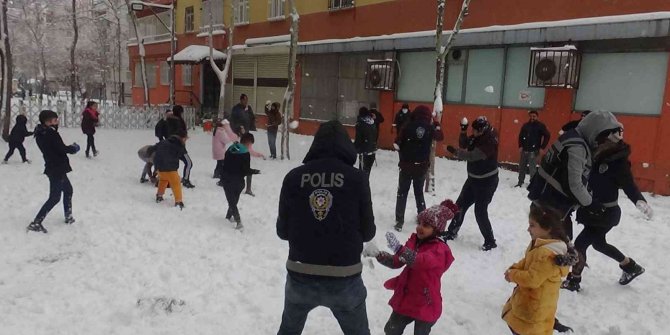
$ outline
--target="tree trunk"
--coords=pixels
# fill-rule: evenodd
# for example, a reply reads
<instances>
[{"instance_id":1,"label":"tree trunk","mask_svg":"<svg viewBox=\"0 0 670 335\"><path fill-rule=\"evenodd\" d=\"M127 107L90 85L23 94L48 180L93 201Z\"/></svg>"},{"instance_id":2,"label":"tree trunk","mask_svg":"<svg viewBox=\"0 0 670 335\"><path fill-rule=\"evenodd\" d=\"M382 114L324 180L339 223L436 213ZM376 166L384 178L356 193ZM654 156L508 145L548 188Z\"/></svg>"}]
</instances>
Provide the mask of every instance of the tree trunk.
<instances>
[{"instance_id":1,"label":"tree trunk","mask_svg":"<svg viewBox=\"0 0 670 335\"><path fill-rule=\"evenodd\" d=\"M77 71L75 54L79 36L79 30L78 30L76 6L77 2L76 0L72 0L72 20L74 35L72 43L70 50L70 54L71 70L70 77L71 99L70 103L71 109L70 108L71 116L75 116L76 101L75 96L75 92L77 88ZM66 109L63 116L63 120L65 125L67 126L67 109Z\"/></svg>"},{"instance_id":2,"label":"tree trunk","mask_svg":"<svg viewBox=\"0 0 670 335\"><path fill-rule=\"evenodd\" d=\"M291 36L290 49L290 54L288 70L288 86L283 99L282 108L283 121L281 147L281 158L283 160L285 156L290 161L289 138L289 119L291 119L293 115L293 103L295 87L295 77L297 57L297 48L299 33L299 20L300 18L297 11L295 0L289 0L291 15L291 28L290 32Z\"/></svg>"},{"instance_id":3,"label":"tree trunk","mask_svg":"<svg viewBox=\"0 0 670 335\"><path fill-rule=\"evenodd\" d=\"M137 18L135 14L131 11L130 15L133 26L135 33L136 39L138 43L138 49L140 57L141 68L142 82L144 94L144 105L150 107L149 93L149 89L147 83L147 79L145 63L144 56L145 58L145 53L143 41L140 37L137 26ZM129 11L131 7L130 0L125 0Z\"/></svg>"},{"instance_id":4,"label":"tree trunk","mask_svg":"<svg viewBox=\"0 0 670 335\"><path fill-rule=\"evenodd\" d=\"M3 85L1 94L2 96L0 111L3 106L5 111L2 128L2 135L3 139L7 140L9 135L11 116L12 78L12 69L13 69L11 48L9 39L7 15L7 0L2 0L2 6L0 16L1 23L0 24L0 33L2 45L0 47L2 58L2 79Z\"/></svg>"},{"instance_id":5,"label":"tree trunk","mask_svg":"<svg viewBox=\"0 0 670 335\"><path fill-rule=\"evenodd\" d=\"M226 51L226 55L225 64L223 70L219 68L214 59L213 52L214 49L213 44L213 23L211 7L209 13L209 55L210 65L214 71L220 83L220 89L219 96L217 117L221 119L225 117L225 87L232 59L234 24L234 10L235 2L231 0L230 23L227 34L228 36L228 45Z\"/></svg>"},{"instance_id":6,"label":"tree trunk","mask_svg":"<svg viewBox=\"0 0 670 335\"><path fill-rule=\"evenodd\" d=\"M443 111L443 105L442 98L444 90L444 78L446 63L446 57L450 50L454 40L455 36L459 33L464 17L468 14L468 10L471 0L464 0L461 9L451 33L448 38L447 42L443 45L442 38L446 0L437 0L436 42L436 85L434 93L433 117L441 124ZM428 178L426 178L425 191L435 195L435 163L436 143L434 140L431 147L430 162L430 167L428 173Z\"/></svg>"},{"instance_id":7,"label":"tree trunk","mask_svg":"<svg viewBox=\"0 0 670 335\"><path fill-rule=\"evenodd\" d=\"M117 14L115 9L115 16L117 23L117 29L116 33L117 35L117 62L118 80L117 85L118 83L117 98L117 103L119 106L123 104L125 97L124 87L122 77L122 68L121 61L122 63L121 52L121 26L120 19Z\"/></svg>"}]
</instances>

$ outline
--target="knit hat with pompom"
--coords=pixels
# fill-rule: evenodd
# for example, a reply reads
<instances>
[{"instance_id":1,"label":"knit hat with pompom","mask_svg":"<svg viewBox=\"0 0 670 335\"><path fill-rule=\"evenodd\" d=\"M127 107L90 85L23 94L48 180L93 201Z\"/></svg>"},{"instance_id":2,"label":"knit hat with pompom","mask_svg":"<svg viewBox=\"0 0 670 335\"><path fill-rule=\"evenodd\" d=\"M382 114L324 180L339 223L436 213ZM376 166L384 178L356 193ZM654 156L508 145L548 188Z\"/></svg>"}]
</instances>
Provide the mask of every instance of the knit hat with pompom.
<instances>
[{"instance_id":1,"label":"knit hat with pompom","mask_svg":"<svg viewBox=\"0 0 670 335\"><path fill-rule=\"evenodd\" d=\"M418 220L419 224L427 224L435 228L438 233L444 232L448 221L454 218L455 214L459 212L458 205L454 204L452 200L448 199L437 205L435 205L422 211L418 216Z\"/></svg>"}]
</instances>

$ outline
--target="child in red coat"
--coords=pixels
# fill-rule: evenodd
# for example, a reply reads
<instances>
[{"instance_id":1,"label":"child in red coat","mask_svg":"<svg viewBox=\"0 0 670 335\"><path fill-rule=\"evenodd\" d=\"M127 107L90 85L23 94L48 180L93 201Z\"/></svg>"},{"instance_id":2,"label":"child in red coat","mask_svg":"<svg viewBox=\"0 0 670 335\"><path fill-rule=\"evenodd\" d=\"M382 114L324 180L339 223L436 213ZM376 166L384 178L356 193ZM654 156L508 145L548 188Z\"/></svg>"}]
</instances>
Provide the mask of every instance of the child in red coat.
<instances>
[{"instance_id":1,"label":"child in red coat","mask_svg":"<svg viewBox=\"0 0 670 335\"><path fill-rule=\"evenodd\" d=\"M386 335L401 335L408 323L415 322L414 335L427 335L442 313L441 277L455 260L447 243L439 235L445 231L446 223L454 217L454 213L458 212L458 207L449 199L440 204L424 210L418 216L418 224L416 230L403 247L392 232L388 232L386 236L389 248L393 251L393 255L386 252L380 252L376 258L382 264L391 268L405 267L400 275L387 281L384 285L387 289L391 289L395 292L389 302L393 311L384 329Z\"/></svg>"}]
</instances>

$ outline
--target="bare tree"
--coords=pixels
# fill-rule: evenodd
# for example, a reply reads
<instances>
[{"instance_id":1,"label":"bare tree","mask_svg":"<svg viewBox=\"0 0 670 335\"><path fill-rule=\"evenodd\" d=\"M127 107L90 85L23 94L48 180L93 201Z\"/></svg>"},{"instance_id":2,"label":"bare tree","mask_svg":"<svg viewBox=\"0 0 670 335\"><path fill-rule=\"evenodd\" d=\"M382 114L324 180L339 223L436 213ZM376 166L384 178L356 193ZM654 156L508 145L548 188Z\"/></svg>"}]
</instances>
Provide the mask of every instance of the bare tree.
<instances>
[{"instance_id":1,"label":"bare tree","mask_svg":"<svg viewBox=\"0 0 670 335\"><path fill-rule=\"evenodd\" d=\"M290 161L289 140L289 120L293 113L293 109L292 109L295 90L295 77L297 57L297 48L299 33L299 23L300 17L297 11L295 0L289 0L291 21L290 36L291 34L290 47L290 53L288 71L288 86L283 99L282 108L283 122L281 148L281 158L283 160L285 156Z\"/></svg>"},{"instance_id":2,"label":"bare tree","mask_svg":"<svg viewBox=\"0 0 670 335\"><path fill-rule=\"evenodd\" d=\"M47 17L49 4L40 2L36 0L22 1L20 7L22 16L20 20L22 28L26 29L30 36L34 45L38 59L38 64L41 77L40 90L40 94L39 99L42 100L42 94L44 93L47 82L47 73L48 69L46 60L47 48L47 33L48 29L47 25L49 20Z\"/></svg>"},{"instance_id":3,"label":"bare tree","mask_svg":"<svg viewBox=\"0 0 670 335\"><path fill-rule=\"evenodd\" d=\"M118 12L119 8L124 4L118 0L107 0L106 4L108 8L112 13L114 17L116 26L116 32L117 62L116 66L117 72L117 82L118 86L117 93L117 102L120 106L123 102L124 98L124 92L122 76L122 63L121 50L122 38L121 19Z\"/></svg>"},{"instance_id":4,"label":"bare tree","mask_svg":"<svg viewBox=\"0 0 670 335\"><path fill-rule=\"evenodd\" d=\"M125 0L127 6L130 14L131 20L137 41L138 45L138 52L140 56L141 70L142 81L144 96L144 105L150 106L149 94L149 90L147 82L147 78L145 60L145 51L144 47L143 40L139 35L138 29L137 18L135 14L131 9L130 2L129 0Z\"/></svg>"},{"instance_id":5,"label":"bare tree","mask_svg":"<svg viewBox=\"0 0 670 335\"><path fill-rule=\"evenodd\" d=\"M0 55L2 78L0 86L0 111L4 108L5 113L4 116L2 130L2 135L3 139L8 140L11 117L12 76L13 69L11 48L9 36L7 16L7 4L8 0L1 0L0 27Z\"/></svg>"},{"instance_id":6,"label":"bare tree","mask_svg":"<svg viewBox=\"0 0 670 335\"><path fill-rule=\"evenodd\" d=\"M451 48L454 40L456 36L459 32L463 21L468 12L469 5L472 0L464 0L461 9L454 26L446 42L443 45L442 38L446 0L437 0L436 44L436 86L434 94L434 99L433 114L435 118L441 122L442 118L443 108L442 98L444 89L445 59ZM430 159L430 167L426 181L425 190L435 195L435 159L436 143L434 140L432 143Z\"/></svg>"},{"instance_id":7,"label":"bare tree","mask_svg":"<svg viewBox=\"0 0 670 335\"><path fill-rule=\"evenodd\" d=\"M218 106L218 117L223 118L225 114L225 87L230 66L232 62L233 39L234 27L234 10L237 0L231 0L230 17L230 23L227 30L228 44L226 51L226 56L224 68L220 69L214 59L213 53L214 49L213 44L213 20L211 6L209 13L209 57L210 65L214 71L220 83L220 88ZM212 2L216 0L208 0Z\"/></svg>"},{"instance_id":8,"label":"bare tree","mask_svg":"<svg viewBox=\"0 0 670 335\"><path fill-rule=\"evenodd\" d=\"M72 8L71 6L72 14L72 27L74 34L72 44L70 48L70 61L71 65L70 76L70 85L71 93L70 97L71 107L70 111L74 116L76 105L75 95L75 91L77 88L77 73L76 56L75 58L77 44L79 37L79 29L77 21L77 0L71 0ZM68 125L67 124L67 109L63 114L64 124Z\"/></svg>"}]
</instances>

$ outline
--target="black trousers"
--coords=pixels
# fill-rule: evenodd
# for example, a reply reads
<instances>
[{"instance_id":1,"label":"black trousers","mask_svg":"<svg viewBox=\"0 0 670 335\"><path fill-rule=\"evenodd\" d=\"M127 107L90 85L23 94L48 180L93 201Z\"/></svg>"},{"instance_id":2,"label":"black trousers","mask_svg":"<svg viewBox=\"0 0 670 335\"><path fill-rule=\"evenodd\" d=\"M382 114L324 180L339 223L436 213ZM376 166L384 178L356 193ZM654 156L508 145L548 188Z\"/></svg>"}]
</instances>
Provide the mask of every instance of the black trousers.
<instances>
[{"instance_id":1,"label":"black trousers","mask_svg":"<svg viewBox=\"0 0 670 335\"><path fill-rule=\"evenodd\" d=\"M575 240L575 248L579 253L579 263L572 268L572 273L576 275L581 275L581 273L586 264L586 251L591 246L599 252L615 260L620 263L625 259L625 255L617 248L609 244L606 239L607 234L619 221L621 212L619 207L617 207L608 209L608 211L618 211L618 215L611 216L611 218L616 219L616 222L609 226L595 226L587 224L577 237Z\"/></svg>"},{"instance_id":2,"label":"black trousers","mask_svg":"<svg viewBox=\"0 0 670 335\"><path fill-rule=\"evenodd\" d=\"M497 188L499 180L498 174L490 177L479 179L469 177L466 181L456 202L460 209L459 214L455 216L448 228L448 233L457 234L463 223L464 217L468 209L474 204L475 208L475 217L481 233L486 243L494 243L495 239L488 215L488 207Z\"/></svg>"},{"instance_id":3,"label":"black trousers","mask_svg":"<svg viewBox=\"0 0 670 335\"><path fill-rule=\"evenodd\" d=\"M89 156L89 153L91 149L93 150L94 156L97 152L95 145L94 135L92 134L86 134L87 136L87 147L85 152L86 156Z\"/></svg>"},{"instance_id":4,"label":"black trousers","mask_svg":"<svg viewBox=\"0 0 670 335\"><path fill-rule=\"evenodd\" d=\"M155 178L156 174L157 176L157 170L156 172L154 168L153 170L153 164L148 162L146 162L142 172L141 179L145 179L147 176L147 175L151 178Z\"/></svg>"},{"instance_id":5,"label":"black trousers","mask_svg":"<svg viewBox=\"0 0 670 335\"><path fill-rule=\"evenodd\" d=\"M427 335L430 333L431 329L435 322L428 322L417 320L413 318L399 314L393 311L384 328L385 335L402 335L406 326L413 322L414 322L414 335Z\"/></svg>"},{"instance_id":6,"label":"black trousers","mask_svg":"<svg viewBox=\"0 0 670 335\"><path fill-rule=\"evenodd\" d=\"M185 154L179 158L184 164L182 179L187 181L190 180L190 176L191 170L193 166L193 162L187 152L186 154Z\"/></svg>"},{"instance_id":7,"label":"black trousers","mask_svg":"<svg viewBox=\"0 0 670 335\"><path fill-rule=\"evenodd\" d=\"M4 159L4 161L8 161L8 160L13 154L16 148L17 149L18 149L21 156L23 162L27 161L26 155L26 151L22 143L11 143L10 141L9 146L9 150L6 155Z\"/></svg>"},{"instance_id":8,"label":"black trousers","mask_svg":"<svg viewBox=\"0 0 670 335\"><path fill-rule=\"evenodd\" d=\"M404 217L409 189L413 183L414 194L417 210L417 214L425 209L425 203L423 189L426 176L425 171L409 172L400 168L395 215L396 223L404 223Z\"/></svg>"},{"instance_id":9,"label":"black trousers","mask_svg":"<svg viewBox=\"0 0 670 335\"><path fill-rule=\"evenodd\" d=\"M376 154L359 154L359 169L363 170L369 178L369 176L371 172L371 170L376 158Z\"/></svg>"},{"instance_id":10,"label":"black trousers","mask_svg":"<svg viewBox=\"0 0 670 335\"><path fill-rule=\"evenodd\" d=\"M220 179L221 177L221 170L223 166L223 160L217 160L213 176L213 178L216 178Z\"/></svg>"},{"instance_id":11,"label":"black trousers","mask_svg":"<svg viewBox=\"0 0 670 335\"><path fill-rule=\"evenodd\" d=\"M236 222L241 222L240 214L238 208L238 203L242 192L245 186L244 178L242 176L230 175L222 176L222 181L225 194L228 204L228 210L226 215L226 219L233 217Z\"/></svg>"},{"instance_id":12,"label":"black trousers","mask_svg":"<svg viewBox=\"0 0 670 335\"><path fill-rule=\"evenodd\" d=\"M53 209L54 206L60 202L62 193L63 197L64 214L66 218L72 215L72 202L73 188L66 174L60 176L49 176L50 190L49 197L39 211L34 220L35 223L41 223L49 212Z\"/></svg>"}]
</instances>

